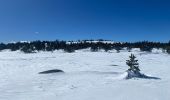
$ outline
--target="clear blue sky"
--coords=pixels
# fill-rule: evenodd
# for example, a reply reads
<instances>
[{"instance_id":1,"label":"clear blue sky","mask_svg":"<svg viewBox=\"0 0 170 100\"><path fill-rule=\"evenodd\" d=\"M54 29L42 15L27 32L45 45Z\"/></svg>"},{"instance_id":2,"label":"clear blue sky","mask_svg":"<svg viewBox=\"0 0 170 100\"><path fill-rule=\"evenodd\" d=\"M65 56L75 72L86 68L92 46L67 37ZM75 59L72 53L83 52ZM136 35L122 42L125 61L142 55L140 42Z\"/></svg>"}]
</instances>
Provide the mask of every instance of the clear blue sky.
<instances>
[{"instance_id":1,"label":"clear blue sky","mask_svg":"<svg viewBox=\"0 0 170 100\"><path fill-rule=\"evenodd\" d=\"M0 0L0 42L5 42L25 40L53 40L57 39L64 40L92 39L99 39L99 38L112 40L117 41L139 41L144 40L157 41L161 41L165 42L170 40L170 0Z\"/></svg>"}]
</instances>

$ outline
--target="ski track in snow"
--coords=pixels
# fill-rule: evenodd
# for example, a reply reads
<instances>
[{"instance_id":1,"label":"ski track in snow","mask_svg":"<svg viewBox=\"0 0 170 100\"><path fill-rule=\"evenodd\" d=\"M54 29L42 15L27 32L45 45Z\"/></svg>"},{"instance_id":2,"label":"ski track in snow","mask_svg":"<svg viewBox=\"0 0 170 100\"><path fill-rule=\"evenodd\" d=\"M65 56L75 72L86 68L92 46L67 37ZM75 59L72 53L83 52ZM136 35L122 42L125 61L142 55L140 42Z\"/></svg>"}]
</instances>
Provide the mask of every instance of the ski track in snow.
<instances>
[{"instance_id":1,"label":"ski track in snow","mask_svg":"<svg viewBox=\"0 0 170 100\"><path fill-rule=\"evenodd\" d=\"M162 78L160 80L140 79L136 78L128 80L124 80L127 76L126 69L128 69L128 66L126 66L126 61L131 53L129 52L123 51L119 53L111 52L113 53L101 52L91 52L80 50L73 53L64 53L60 51L50 52L43 52L32 54L24 54L18 51L14 52L6 51L0 52L0 100L71 100L134 100L170 100L170 72L170 55L165 54L160 52L158 53L143 53L136 50L133 51L139 61L140 66L142 73L156 77ZM52 69L60 69L66 72L65 73L43 74L45 75L37 74L42 71L49 70ZM115 64L117 66L111 66Z\"/></svg>"}]
</instances>

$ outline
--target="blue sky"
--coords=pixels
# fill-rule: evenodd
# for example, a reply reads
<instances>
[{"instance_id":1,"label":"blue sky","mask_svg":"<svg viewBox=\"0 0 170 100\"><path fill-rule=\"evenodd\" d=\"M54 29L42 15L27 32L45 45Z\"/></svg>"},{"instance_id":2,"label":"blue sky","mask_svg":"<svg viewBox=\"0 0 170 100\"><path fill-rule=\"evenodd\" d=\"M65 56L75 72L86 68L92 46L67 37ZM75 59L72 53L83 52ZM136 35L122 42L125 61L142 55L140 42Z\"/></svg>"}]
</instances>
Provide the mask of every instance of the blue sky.
<instances>
[{"instance_id":1,"label":"blue sky","mask_svg":"<svg viewBox=\"0 0 170 100\"><path fill-rule=\"evenodd\" d=\"M67 40L90 39L105 39L117 41L140 41L144 40L155 41L160 41L165 42L170 40L170 1L168 0L0 0L0 42L5 42L25 40L53 40L57 39L62 40Z\"/></svg>"}]
</instances>

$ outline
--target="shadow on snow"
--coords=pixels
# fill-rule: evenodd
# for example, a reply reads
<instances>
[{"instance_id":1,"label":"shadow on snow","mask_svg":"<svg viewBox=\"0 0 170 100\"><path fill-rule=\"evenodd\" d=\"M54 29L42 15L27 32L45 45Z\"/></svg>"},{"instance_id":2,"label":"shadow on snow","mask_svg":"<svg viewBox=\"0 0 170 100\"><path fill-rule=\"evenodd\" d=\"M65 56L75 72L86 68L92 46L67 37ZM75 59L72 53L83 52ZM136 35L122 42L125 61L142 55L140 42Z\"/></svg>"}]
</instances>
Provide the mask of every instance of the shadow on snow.
<instances>
[{"instance_id":1,"label":"shadow on snow","mask_svg":"<svg viewBox=\"0 0 170 100\"><path fill-rule=\"evenodd\" d=\"M126 71L127 75L125 79L137 78L150 79L160 80L162 78L156 77L148 76L139 72L136 73L132 71L127 70L129 71Z\"/></svg>"}]
</instances>

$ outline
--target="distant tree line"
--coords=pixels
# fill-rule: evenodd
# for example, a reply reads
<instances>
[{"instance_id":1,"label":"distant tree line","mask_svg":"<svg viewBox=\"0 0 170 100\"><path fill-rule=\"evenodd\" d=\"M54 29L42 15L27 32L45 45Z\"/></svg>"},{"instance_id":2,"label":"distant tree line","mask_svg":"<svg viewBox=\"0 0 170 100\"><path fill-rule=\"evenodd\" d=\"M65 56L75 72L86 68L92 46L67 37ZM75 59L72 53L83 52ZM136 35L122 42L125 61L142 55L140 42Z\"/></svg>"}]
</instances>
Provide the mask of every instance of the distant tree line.
<instances>
[{"instance_id":1,"label":"distant tree line","mask_svg":"<svg viewBox=\"0 0 170 100\"><path fill-rule=\"evenodd\" d=\"M9 49L12 51L20 50L25 53L33 53L41 51L52 51L61 49L68 53L75 52L75 50L90 48L92 52L96 52L102 49L106 51L106 52L110 50L115 50L119 53L123 48L125 48L130 52L132 48L140 48L141 51L144 51L151 52L153 48L161 49L165 52L169 53L170 55L170 42L166 43L156 42L152 42L146 41L130 43L131 42L105 42L105 40L100 40L102 39L98 40L97 39L97 43L95 40L80 40L76 42L74 41L61 41L57 40L53 41L41 41L23 42L10 43L4 44L5 43L0 43L0 51L5 49Z\"/></svg>"}]
</instances>

